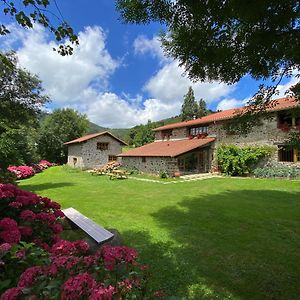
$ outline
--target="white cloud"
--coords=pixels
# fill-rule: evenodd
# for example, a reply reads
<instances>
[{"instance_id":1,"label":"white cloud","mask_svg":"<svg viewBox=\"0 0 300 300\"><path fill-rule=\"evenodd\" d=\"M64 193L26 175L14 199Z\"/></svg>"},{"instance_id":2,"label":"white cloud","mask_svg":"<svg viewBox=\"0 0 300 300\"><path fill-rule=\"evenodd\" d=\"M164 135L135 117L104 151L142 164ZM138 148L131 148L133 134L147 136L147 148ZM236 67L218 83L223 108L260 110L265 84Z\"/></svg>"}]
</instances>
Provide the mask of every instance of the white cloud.
<instances>
[{"instance_id":1,"label":"white cloud","mask_svg":"<svg viewBox=\"0 0 300 300\"><path fill-rule=\"evenodd\" d=\"M58 45L53 41L49 41L47 33L42 27L36 26L34 30L21 30L17 27L12 26L10 37L4 39L0 37L1 45L5 47L17 47L17 52L21 66L26 68L33 73L38 74L42 81L46 91L51 97L55 107L72 107L88 115L90 120L100 125L108 127L130 127L138 124L145 123L149 120L155 121L179 114L183 98L187 91L189 86L192 86L195 92L196 99L204 98L209 104L224 97L228 97L235 87L215 82L193 83L186 77L182 75L184 70L178 66L176 61L172 62L164 57L159 40L155 37L149 41L144 37L139 37L134 44L135 54L150 54L158 58L161 68L145 85L144 89L149 95L147 100L139 94L132 96L124 92L121 96L109 91L109 81L110 77L120 65L120 61L113 59L106 47L106 34L100 26L88 27L79 33L80 45L74 49L74 55L67 57L62 57L51 49Z\"/></svg>"},{"instance_id":2,"label":"white cloud","mask_svg":"<svg viewBox=\"0 0 300 300\"><path fill-rule=\"evenodd\" d=\"M278 84L277 90L278 94L277 94L273 97L274 99L287 96L286 95L287 90L288 91L290 87L294 85L298 82L299 82L299 78L296 77L297 73L298 72L293 72L292 76L289 79L285 84L279 85Z\"/></svg>"},{"instance_id":3,"label":"white cloud","mask_svg":"<svg viewBox=\"0 0 300 300\"><path fill-rule=\"evenodd\" d=\"M217 110L225 110L240 107L245 105L245 101L243 101L232 98L233 99L224 99L219 102L217 106Z\"/></svg>"},{"instance_id":4,"label":"white cloud","mask_svg":"<svg viewBox=\"0 0 300 300\"><path fill-rule=\"evenodd\" d=\"M107 87L109 77L119 65L118 61L113 59L106 49L105 44L106 35L100 26L86 27L84 31L79 33L80 46L74 48L74 54L71 56L62 57L51 49L58 45L52 41L48 41L48 36L44 29L40 26L35 26L34 30L21 30L16 27L12 27L11 36L11 40L5 40L7 45L17 42L22 43L17 52L20 65L25 68L38 75L42 80L46 91L56 103L69 103L78 101L78 95L91 84L103 90Z\"/></svg>"},{"instance_id":5,"label":"white cloud","mask_svg":"<svg viewBox=\"0 0 300 300\"><path fill-rule=\"evenodd\" d=\"M144 101L143 107L138 108L115 94L107 92L108 93L99 94L94 90L91 89L86 97L91 97L94 102L90 102L87 98L87 103L90 103L83 109L92 121L98 124L104 124L109 127L120 128L130 127L138 124L145 123L149 120L156 121L174 114L177 110L177 104L166 104L156 99L148 99Z\"/></svg>"},{"instance_id":6,"label":"white cloud","mask_svg":"<svg viewBox=\"0 0 300 300\"><path fill-rule=\"evenodd\" d=\"M236 85L228 85L224 83L214 82L193 82L183 75L184 69L178 66L178 61L174 61L163 66L146 84L144 88L153 97L161 100L166 103L170 103L175 101L182 102L184 96L187 92L190 85L194 91L196 100L202 98L208 103L219 100L221 97L225 97L234 91Z\"/></svg>"},{"instance_id":7,"label":"white cloud","mask_svg":"<svg viewBox=\"0 0 300 300\"><path fill-rule=\"evenodd\" d=\"M168 61L168 59L164 54L162 46L160 41L158 37L154 36L152 39L148 39L147 37L143 35L139 35L135 40L133 45L135 54L140 54L142 55L149 54L153 57L158 58L160 62Z\"/></svg>"}]
</instances>

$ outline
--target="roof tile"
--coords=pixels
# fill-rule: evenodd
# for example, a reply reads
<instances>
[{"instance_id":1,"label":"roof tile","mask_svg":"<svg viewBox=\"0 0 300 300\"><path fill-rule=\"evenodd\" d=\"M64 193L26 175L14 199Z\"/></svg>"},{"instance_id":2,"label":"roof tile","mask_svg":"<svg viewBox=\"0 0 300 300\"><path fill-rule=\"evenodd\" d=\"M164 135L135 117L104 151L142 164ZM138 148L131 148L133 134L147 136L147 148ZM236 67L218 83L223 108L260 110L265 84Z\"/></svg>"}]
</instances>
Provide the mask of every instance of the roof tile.
<instances>
[{"instance_id":1,"label":"roof tile","mask_svg":"<svg viewBox=\"0 0 300 300\"><path fill-rule=\"evenodd\" d=\"M207 138L201 139L193 138L195 139L190 139L166 141L158 141L147 144L138 148L133 149L126 152L118 155L118 156L125 157L133 156L134 157L138 156L157 157L157 156L162 157L175 157L182 154L203 146L207 145L215 140L215 138L211 138Z\"/></svg>"},{"instance_id":2,"label":"roof tile","mask_svg":"<svg viewBox=\"0 0 300 300\"><path fill-rule=\"evenodd\" d=\"M91 139L95 138L99 136L105 135L109 135L113 138L117 140L122 143L122 144L127 145L126 143L109 132L107 131L103 132L101 132L87 135L70 141L63 144L67 145L75 143L79 143L84 142Z\"/></svg>"},{"instance_id":3,"label":"roof tile","mask_svg":"<svg viewBox=\"0 0 300 300\"><path fill-rule=\"evenodd\" d=\"M153 131L168 130L166 129L180 128L188 126L193 126L197 125L210 123L223 120L230 119L234 118L238 113L245 111L248 107L241 107L243 108L238 108L226 110L211 114L198 119L181 122L170 124L153 129ZM277 99L272 101L269 106L268 111L277 111L295 107L300 106L300 102L296 101L293 97L289 97Z\"/></svg>"}]
</instances>

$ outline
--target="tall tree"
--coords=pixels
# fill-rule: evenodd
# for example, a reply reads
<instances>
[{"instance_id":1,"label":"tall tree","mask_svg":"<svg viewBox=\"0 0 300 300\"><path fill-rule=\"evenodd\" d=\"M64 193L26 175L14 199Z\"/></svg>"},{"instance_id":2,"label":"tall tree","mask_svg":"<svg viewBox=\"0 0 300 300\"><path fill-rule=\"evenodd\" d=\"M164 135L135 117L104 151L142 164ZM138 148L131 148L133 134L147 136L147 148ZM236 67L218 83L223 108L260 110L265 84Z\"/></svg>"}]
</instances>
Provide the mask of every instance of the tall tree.
<instances>
[{"instance_id":1,"label":"tall tree","mask_svg":"<svg viewBox=\"0 0 300 300\"><path fill-rule=\"evenodd\" d=\"M70 45L75 45L79 44L77 36L70 25L65 20L57 4L56 0L23 0L19 1L15 0L0 0L2 10L4 14L14 18L17 23L24 28L29 29L33 28L34 22L44 27L50 31L58 42L68 39L71 44L64 45L66 44L61 43L56 50L63 56L73 54L73 47ZM10 33L8 28L4 24L0 24L0 35L5 35Z\"/></svg>"},{"instance_id":2,"label":"tall tree","mask_svg":"<svg viewBox=\"0 0 300 300\"><path fill-rule=\"evenodd\" d=\"M89 128L89 122L86 116L70 108L64 109L58 109L44 119L41 125L38 141L38 148L39 152L42 157L51 161L61 163L65 163L67 158L67 147L63 144L66 142L78 138L83 135L86 134Z\"/></svg>"},{"instance_id":3,"label":"tall tree","mask_svg":"<svg viewBox=\"0 0 300 300\"><path fill-rule=\"evenodd\" d=\"M207 105L204 99L202 97L199 101L198 106L198 112L197 117L199 118L207 115L208 113Z\"/></svg>"},{"instance_id":4,"label":"tall tree","mask_svg":"<svg viewBox=\"0 0 300 300\"><path fill-rule=\"evenodd\" d=\"M299 73L300 59L299 51L300 37L300 5L298 0L264 0L250 1L234 0L218 1L162 0L151 1L147 0L117 0L116 5L124 22L139 23L159 22L166 26L167 30L162 36L163 46L167 54L179 60L193 80L218 80L232 84L238 81L245 75L249 75L256 79L272 78L274 83L270 86L261 86L259 93L252 99L256 102L268 101L271 97L284 76L291 76L292 71ZM300 92L299 82L292 90L298 96Z\"/></svg>"},{"instance_id":5,"label":"tall tree","mask_svg":"<svg viewBox=\"0 0 300 300\"><path fill-rule=\"evenodd\" d=\"M199 110L198 105L195 99L194 92L192 88L193 87L189 87L187 94L184 97L184 101L182 105L181 111L181 115L182 121L190 120L195 118L198 116L198 112Z\"/></svg>"},{"instance_id":6,"label":"tall tree","mask_svg":"<svg viewBox=\"0 0 300 300\"><path fill-rule=\"evenodd\" d=\"M48 101L48 97L43 95L43 91L41 83L38 77L17 66L17 58L14 52L9 53L1 53L0 58L0 168L5 168L10 164L19 164L32 162L35 158L34 136L38 123L38 113L43 105Z\"/></svg>"}]
</instances>

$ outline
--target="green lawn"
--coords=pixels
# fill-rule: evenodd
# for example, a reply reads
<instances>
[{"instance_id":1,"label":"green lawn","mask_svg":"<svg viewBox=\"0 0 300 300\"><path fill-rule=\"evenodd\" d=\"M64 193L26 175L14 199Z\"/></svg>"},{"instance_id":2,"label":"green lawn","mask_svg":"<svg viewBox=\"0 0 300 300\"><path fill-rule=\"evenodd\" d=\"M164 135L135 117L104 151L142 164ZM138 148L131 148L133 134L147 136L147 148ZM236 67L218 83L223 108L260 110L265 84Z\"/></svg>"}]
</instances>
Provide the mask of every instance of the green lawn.
<instances>
[{"instance_id":1,"label":"green lawn","mask_svg":"<svg viewBox=\"0 0 300 300\"><path fill-rule=\"evenodd\" d=\"M54 167L34 177L20 182L21 187L60 202L64 208L72 206L81 212L107 228L116 228L121 232L126 244L138 249L144 262L150 265L153 276L151 288L162 288L170 294L186 299L300 299L300 182L279 180L241 179L222 178L165 185L157 183L145 182L133 180L110 180L104 176L92 176L84 172L70 171L60 167Z\"/></svg>"}]
</instances>

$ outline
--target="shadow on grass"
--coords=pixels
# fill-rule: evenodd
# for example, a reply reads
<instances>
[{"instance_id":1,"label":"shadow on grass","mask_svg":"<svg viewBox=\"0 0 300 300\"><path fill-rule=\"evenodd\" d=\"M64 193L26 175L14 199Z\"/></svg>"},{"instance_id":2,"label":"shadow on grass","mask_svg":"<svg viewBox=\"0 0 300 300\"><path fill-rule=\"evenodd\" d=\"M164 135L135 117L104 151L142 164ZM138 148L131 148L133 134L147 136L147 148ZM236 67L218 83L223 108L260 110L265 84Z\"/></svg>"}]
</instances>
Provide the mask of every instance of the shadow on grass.
<instances>
[{"instance_id":1,"label":"shadow on grass","mask_svg":"<svg viewBox=\"0 0 300 300\"><path fill-rule=\"evenodd\" d=\"M30 191L37 192L45 190L60 188L63 188L68 186L72 186L76 185L74 183L66 182L60 182L54 183L48 182L50 183L34 184L23 184L19 187L28 191Z\"/></svg>"},{"instance_id":2,"label":"shadow on grass","mask_svg":"<svg viewBox=\"0 0 300 300\"><path fill-rule=\"evenodd\" d=\"M300 193L292 193L270 190L246 190L242 191L233 191L212 195L203 195L196 198L185 198L176 206L166 207L152 215L160 226L168 230L172 242L153 242L149 234L144 232L126 232L123 238L140 251L142 260L150 264L153 274L153 286L155 290L161 288L167 291L169 295L175 295L189 299L298 299L300 292Z\"/></svg>"}]
</instances>

